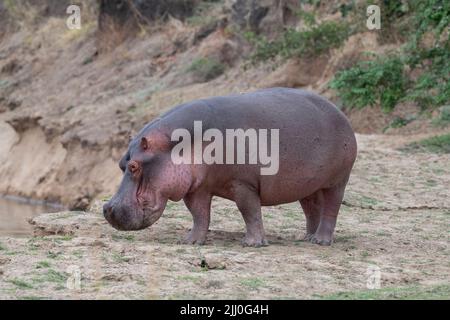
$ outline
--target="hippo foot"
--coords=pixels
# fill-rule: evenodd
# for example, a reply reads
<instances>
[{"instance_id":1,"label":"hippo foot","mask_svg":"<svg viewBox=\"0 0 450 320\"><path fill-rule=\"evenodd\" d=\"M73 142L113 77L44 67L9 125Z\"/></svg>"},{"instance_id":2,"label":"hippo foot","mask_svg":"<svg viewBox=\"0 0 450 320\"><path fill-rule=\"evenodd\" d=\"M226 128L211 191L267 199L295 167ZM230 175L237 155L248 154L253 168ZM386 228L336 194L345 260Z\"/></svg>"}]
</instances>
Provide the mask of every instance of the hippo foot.
<instances>
[{"instance_id":1,"label":"hippo foot","mask_svg":"<svg viewBox=\"0 0 450 320\"><path fill-rule=\"evenodd\" d=\"M194 233L190 232L181 242L182 244L197 245L202 245L204 244L206 240L206 236L204 236Z\"/></svg>"},{"instance_id":2,"label":"hippo foot","mask_svg":"<svg viewBox=\"0 0 450 320\"><path fill-rule=\"evenodd\" d=\"M245 236L241 242L244 247L260 247L267 246L269 245L268 241L264 238L260 239L262 238L249 237Z\"/></svg>"},{"instance_id":3,"label":"hippo foot","mask_svg":"<svg viewBox=\"0 0 450 320\"><path fill-rule=\"evenodd\" d=\"M330 237L323 236L315 234L308 240L312 243L324 246L330 246L332 242L332 238Z\"/></svg>"}]
</instances>

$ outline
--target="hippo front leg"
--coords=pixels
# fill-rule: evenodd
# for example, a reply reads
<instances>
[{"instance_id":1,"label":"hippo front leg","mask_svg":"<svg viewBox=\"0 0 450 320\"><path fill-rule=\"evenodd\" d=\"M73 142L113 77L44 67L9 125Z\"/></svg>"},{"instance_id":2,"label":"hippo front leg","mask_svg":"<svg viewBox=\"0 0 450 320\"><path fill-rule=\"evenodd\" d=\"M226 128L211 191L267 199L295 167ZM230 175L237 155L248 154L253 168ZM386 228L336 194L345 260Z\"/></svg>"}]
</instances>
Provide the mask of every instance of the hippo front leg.
<instances>
[{"instance_id":1,"label":"hippo front leg","mask_svg":"<svg viewBox=\"0 0 450 320\"><path fill-rule=\"evenodd\" d=\"M191 213L193 217L193 227L185 238L183 243L190 244L195 244L202 245L206 241L206 237L208 230L210 222L210 212L211 202L212 196L207 193L198 191L193 193L189 194L183 199L187 207Z\"/></svg>"},{"instance_id":2,"label":"hippo front leg","mask_svg":"<svg viewBox=\"0 0 450 320\"><path fill-rule=\"evenodd\" d=\"M265 237L261 211L261 204L259 196L254 190L244 185L235 186L235 201L242 215L246 225L246 234L241 243L245 246L251 246L256 247L267 246L268 242Z\"/></svg>"}]
</instances>

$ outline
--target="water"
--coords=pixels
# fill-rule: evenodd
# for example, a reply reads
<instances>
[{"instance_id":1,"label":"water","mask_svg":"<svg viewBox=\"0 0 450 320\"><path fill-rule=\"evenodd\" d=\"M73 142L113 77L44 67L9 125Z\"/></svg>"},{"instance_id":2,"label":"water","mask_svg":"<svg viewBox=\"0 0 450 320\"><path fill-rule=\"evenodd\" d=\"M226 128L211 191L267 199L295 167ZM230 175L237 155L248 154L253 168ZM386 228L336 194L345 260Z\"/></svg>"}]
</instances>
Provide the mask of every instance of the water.
<instances>
[{"instance_id":1,"label":"water","mask_svg":"<svg viewBox=\"0 0 450 320\"><path fill-rule=\"evenodd\" d=\"M4 236L23 237L32 235L32 227L28 222L29 219L34 217L43 213L47 213L61 211L62 207L55 205L49 205L42 203L14 197L4 197L0 196L0 236Z\"/></svg>"}]
</instances>

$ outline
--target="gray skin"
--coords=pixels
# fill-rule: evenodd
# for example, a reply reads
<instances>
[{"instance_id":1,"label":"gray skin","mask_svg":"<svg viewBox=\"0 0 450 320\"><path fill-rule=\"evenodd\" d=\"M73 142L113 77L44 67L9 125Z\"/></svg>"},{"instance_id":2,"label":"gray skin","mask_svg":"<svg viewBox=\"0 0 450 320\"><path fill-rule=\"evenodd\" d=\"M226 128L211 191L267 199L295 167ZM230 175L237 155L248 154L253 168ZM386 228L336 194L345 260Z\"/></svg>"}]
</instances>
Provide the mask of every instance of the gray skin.
<instances>
[{"instance_id":1,"label":"gray skin","mask_svg":"<svg viewBox=\"0 0 450 320\"><path fill-rule=\"evenodd\" d=\"M313 93L301 90L282 88L271 88L245 94L203 99L180 105L146 125L130 143L128 150L119 164L124 174L119 190L104 207L104 216L113 227L120 230L139 230L154 224L163 213L168 200L177 201L183 199L193 218L193 226L184 242L190 244L204 244L210 222L211 197L217 196L234 201L242 214L246 227L246 234L242 243L247 246L267 246L260 206L269 206L299 201L306 217L306 230L305 240L322 245L331 245L337 217L349 176L356 157L357 149L355 135L345 115L328 100ZM171 159L171 150L176 143L170 140L172 131L178 128L187 128L193 137L193 123L201 119L203 126L203 132L210 128L216 128L224 133L226 129L279 129L279 172L274 175L260 175L260 164L174 164Z\"/></svg>"}]
</instances>

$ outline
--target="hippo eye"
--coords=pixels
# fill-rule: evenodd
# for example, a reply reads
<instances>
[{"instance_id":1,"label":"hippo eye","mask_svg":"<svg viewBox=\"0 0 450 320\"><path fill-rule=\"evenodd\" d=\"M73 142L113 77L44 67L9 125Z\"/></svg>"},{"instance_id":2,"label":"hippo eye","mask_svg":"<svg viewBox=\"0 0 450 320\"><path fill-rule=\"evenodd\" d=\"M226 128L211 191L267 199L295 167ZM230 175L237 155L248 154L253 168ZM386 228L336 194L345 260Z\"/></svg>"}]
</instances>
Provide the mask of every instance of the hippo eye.
<instances>
[{"instance_id":1,"label":"hippo eye","mask_svg":"<svg viewBox=\"0 0 450 320\"><path fill-rule=\"evenodd\" d=\"M123 173L124 172L125 172L127 164L130 159L130 156L128 152L120 161L119 163L119 167Z\"/></svg>"}]
</instances>

